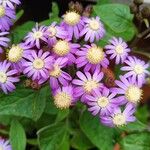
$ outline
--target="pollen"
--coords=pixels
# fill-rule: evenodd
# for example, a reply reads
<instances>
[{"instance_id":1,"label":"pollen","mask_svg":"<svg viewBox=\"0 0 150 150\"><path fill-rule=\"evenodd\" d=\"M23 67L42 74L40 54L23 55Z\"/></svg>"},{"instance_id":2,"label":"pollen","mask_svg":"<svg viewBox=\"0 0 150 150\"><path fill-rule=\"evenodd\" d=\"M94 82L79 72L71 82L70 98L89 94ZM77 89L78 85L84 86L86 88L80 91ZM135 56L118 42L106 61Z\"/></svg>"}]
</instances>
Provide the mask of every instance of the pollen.
<instances>
[{"instance_id":1,"label":"pollen","mask_svg":"<svg viewBox=\"0 0 150 150\"><path fill-rule=\"evenodd\" d=\"M7 52L7 59L10 61L15 63L22 59L23 53L23 49L18 45L13 45L11 49Z\"/></svg>"},{"instance_id":2,"label":"pollen","mask_svg":"<svg viewBox=\"0 0 150 150\"><path fill-rule=\"evenodd\" d=\"M58 78L61 74L62 71L61 70L59 66L58 65L54 65L54 67L52 71L50 71L50 76L52 76L56 78Z\"/></svg>"},{"instance_id":3,"label":"pollen","mask_svg":"<svg viewBox=\"0 0 150 150\"><path fill-rule=\"evenodd\" d=\"M117 45L115 49L116 53L120 55L123 54L124 50L123 46L121 45Z\"/></svg>"},{"instance_id":4,"label":"pollen","mask_svg":"<svg viewBox=\"0 0 150 150\"><path fill-rule=\"evenodd\" d=\"M43 35L44 34L40 31L37 31L33 33L33 37L36 39L40 39Z\"/></svg>"},{"instance_id":5,"label":"pollen","mask_svg":"<svg viewBox=\"0 0 150 150\"><path fill-rule=\"evenodd\" d=\"M90 29L96 31L100 28L100 24L96 19L92 19L89 23L89 25Z\"/></svg>"},{"instance_id":6,"label":"pollen","mask_svg":"<svg viewBox=\"0 0 150 150\"><path fill-rule=\"evenodd\" d=\"M71 12L67 12L64 16L64 22L68 24L69 25L73 26L79 23L80 19L80 15L77 13L73 11Z\"/></svg>"},{"instance_id":7,"label":"pollen","mask_svg":"<svg viewBox=\"0 0 150 150\"><path fill-rule=\"evenodd\" d=\"M121 113L117 114L113 117L113 124L117 126L122 126L126 124L126 120L125 116Z\"/></svg>"},{"instance_id":8,"label":"pollen","mask_svg":"<svg viewBox=\"0 0 150 150\"><path fill-rule=\"evenodd\" d=\"M102 108L104 108L108 106L109 102L108 98L106 97L100 97L97 101L98 106Z\"/></svg>"},{"instance_id":9,"label":"pollen","mask_svg":"<svg viewBox=\"0 0 150 150\"><path fill-rule=\"evenodd\" d=\"M102 48L95 46L94 46L90 48L87 53L86 57L91 64L97 64L101 62L104 58L104 53Z\"/></svg>"},{"instance_id":10,"label":"pollen","mask_svg":"<svg viewBox=\"0 0 150 150\"><path fill-rule=\"evenodd\" d=\"M71 104L71 97L68 93L64 92L61 92L57 93L54 97L54 102L57 108L64 109L69 108L69 107Z\"/></svg>"},{"instance_id":11,"label":"pollen","mask_svg":"<svg viewBox=\"0 0 150 150\"><path fill-rule=\"evenodd\" d=\"M142 89L138 88L140 87L134 86L132 85L131 87L130 85L126 91L125 95L126 99L130 102L135 103L139 102L142 98L143 93Z\"/></svg>"},{"instance_id":12,"label":"pollen","mask_svg":"<svg viewBox=\"0 0 150 150\"><path fill-rule=\"evenodd\" d=\"M84 90L88 93L91 93L93 89L94 89L98 87L98 83L97 82L93 80L88 80L90 81L86 81L83 86Z\"/></svg>"},{"instance_id":13,"label":"pollen","mask_svg":"<svg viewBox=\"0 0 150 150\"><path fill-rule=\"evenodd\" d=\"M134 66L134 72L138 75L143 73L144 72L144 68L142 67L143 66L138 64Z\"/></svg>"},{"instance_id":14,"label":"pollen","mask_svg":"<svg viewBox=\"0 0 150 150\"><path fill-rule=\"evenodd\" d=\"M7 77L6 73L2 72L0 72L0 83L5 83L7 81Z\"/></svg>"},{"instance_id":15,"label":"pollen","mask_svg":"<svg viewBox=\"0 0 150 150\"><path fill-rule=\"evenodd\" d=\"M58 41L57 42L54 46L53 49L54 53L55 53L60 56L64 56L69 53L70 49L69 43L67 41L63 40L60 40Z\"/></svg>"},{"instance_id":16,"label":"pollen","mask_svg":"<svg viewBox=\"0 0 150 150\"><path fill-rule=\"evenodd\" d=\"M49 37L54 37L57 33L57 31L55 27L49 27L48 30L50 32Z\"/></svg>"},{"instance_id":17,"label":"pollen","mask_svg":"<svg viewBox=\"0 0 150 150\"><path fill-rule=\"evenodd\" d=\"M4 16L5 14L5 6L4 8L1 4L0 7L0 18Z\"/></svg>"},{"instance_id":18,"label":"pollen","mask_svg":"<svg viewBox=\"0 0 150 150\"><path fill-rule=\"evenodd\" d=\"M38 58L34 60L33 63L33 67L38 70L42 69L44 66L44 61L42 59Z\"/></svg>"}]
</instances>

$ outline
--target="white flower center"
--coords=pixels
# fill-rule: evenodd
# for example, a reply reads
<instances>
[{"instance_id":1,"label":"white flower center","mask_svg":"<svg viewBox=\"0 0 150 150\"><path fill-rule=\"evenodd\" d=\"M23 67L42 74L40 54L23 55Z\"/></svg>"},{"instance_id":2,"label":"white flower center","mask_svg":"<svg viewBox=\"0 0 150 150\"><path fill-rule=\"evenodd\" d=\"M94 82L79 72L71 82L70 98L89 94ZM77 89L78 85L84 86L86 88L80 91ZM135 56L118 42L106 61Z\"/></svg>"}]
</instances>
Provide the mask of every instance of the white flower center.
<instances>
[{"instance_id":1,"label":"white flower center","mask_svg":"<svg viewBox=\"0 0 150 150\"><path fill-rule=\"evenodd\" d=\"M0 81L1 83L5 83L7 81L7 77L6 73L0 71Z\"/></svg>"},{"instance_id":2,"label":"white flower center","mask_svg":"<svg viewBox=\"0 0 150 150\"><path fill-rule=\"evenodd\" d=\"M4 8L1 4L0 7L0 18L4 16L5 14L5 6Z\"/></svg>"},{"instance_id":3,"label":"white flower center","mask_svg":"<svg viewBox=\"0 0 150 150\"><path fill-rule=\"evenodd\" d=\"M116 114L113 118L113 124L117 126L121 126L126 124L126 120L125 116L121 113L122 114Z\"/></svg>"},{"instance_id":4,"label":"white flower center","mask_svg":"<svg viewBox=\"0 0 150 150\"><path fill-rule=\"evenodd\" d=\"M44 61L42 59L38 58L33 61L33 66L34 68L39 70L43 68L44 66Z\"/></svg>"},{"instance_id":5,"label":"white flower center","mask_svg":"<svg viewBox=\"0 0 150 150\"><path fill-rule=\"evenodd\" d=\"M8 52L8 53L7 57L9 61L14 62L18 62L22 57L23 53L23 49L18 45L14 46L12 46L12 47Z\"/></svg>"},{"instance_id":6,"label":"white flower center","mask_svg":"<svg viewBox=\"0 0 150 150\"><path fill-rule=\"evenodd\" d=\"M69 107L71 104L71 97L68 93L64 92L61 92L57 93L54 97L54 102L56 106L57 107L61 109L69 108Z\"/></svg>"},{"instance_id":7,"label":"white flower center","mask_svg":"<svg viewBox=\"0 0 150 150\"><path fill-rule=\"evenodd\" d=\"M61 70L59 66L58 65L54 65L54 67L52 71L50 71L50 76L52 76L56 78L58 78L61 74L62 71Z\"/></svg>"},{"instance_id":8,"label":"white flower center","mask_svg":"<svg viewBox=\"0 0 150 150\"><path fill-rule=\"evenodd\" d=\"M33 37L36 39L40 39L43 35L44 34L40 31L35 32L33 33Z\"/></svg>"},{"instance_id":9,"label":"white flower center","mask_svg":"<svg viewBox=\"0 0 150 150\"><path fill-rule=\"evenodd\" d=\"M144 71L144 69L142 65L137 64L137 65L134 66L134 72L137 74L142 74Z\"/></svg>"},{"instance_id":10,"label":"white flower center","mask_svg":"<svg viewBox=\"0 0 150 150\"><path fill-rule=\"evenodd\" d=\"M126 91L125 96L128 101L134 103L136 103L140 101L142 97L143 93L143 92L139 87L132 85L131 87L130 85Z\"/></svg>"},{"instance_id":11,"label":"white flower center","mask_svg":"<svg viewBox=\"0 0 150 150\"><path fill-rule=\"evenodd\" d=\"M99 107L104 108L108 106L109 102L108 98L106 97L101 97L99 98L98 98L97 102Z\"/></svg>"},{"instance_id":12,"label":"white flower center","mask_svg":"<svg viewBox=\"0 0 150 150\"><path fill-rule=\"evenodd\" d=\"M56 35L57 31L55 27L49 27L48 30L50 32L49 37L54 37Z\"/></svg>"},{"instance_id":13,"label":"white flower center","mask_svg":"<svg viewBox=\"0 0 150 150\"><path fill-rule=\"evenodd\" d=\"M53 50L56 54L60 56L64 56L69 53L70 49L69 43L67 41L63 40L60 40L54 45Z\"/></svg>"},{"instance_id":14,"label":"white flower center","mask_svg":"<svg viewBox=\"0 0 150 150\"><path fill-rule=\"evenodd\" d=\"M98 87L98 83L97 82L93 80L88 80L90 81L86 81L83 86L84 90L88 93L91 93L93 89L94 89Z\"/></svg>"},{"instance_id":15,"label":"white flower center","mask_svg":"<svg viewBox=\"0 0 150 150\"><path fill-rule=\"evenodd\" d=\"M122 53L123 55L124 49L122 45L121 45L117 45L115 49L116 53L121 55Z\"/></svg>"},{"instance_id":16,"label":"white flower center","mask_svg":"<svg viewBox=\"0 0 150 150\"><path fill-rule=\"evenodd\" d=\"M91 21L90 19L89 25L90 29L96 31L100 28L100 24L96 19L92 19Z\"/></svg>"},{"instance_id":17,"label":"white flower center","mask_svg":"<svg viewBox=\"0 0 150 150\"><path fill-rule=\"evenodd\" d=\"M86 57L91 64L97 64L101 62L104 58L104 54L103 49L99 47L94 46L88 50Z\"/></svg>"},{"instance_id":18,"label":"white flower center","mask_svg":"<svg viewBox=\"0 0 150 150\"><path fill-rule=\"evenodd\" d=\"M73 26L79 23L80 19L80 15L78 13L74 12L67 12L64 16L64 21L69 25Z\"/></svg>"}]
</instances>

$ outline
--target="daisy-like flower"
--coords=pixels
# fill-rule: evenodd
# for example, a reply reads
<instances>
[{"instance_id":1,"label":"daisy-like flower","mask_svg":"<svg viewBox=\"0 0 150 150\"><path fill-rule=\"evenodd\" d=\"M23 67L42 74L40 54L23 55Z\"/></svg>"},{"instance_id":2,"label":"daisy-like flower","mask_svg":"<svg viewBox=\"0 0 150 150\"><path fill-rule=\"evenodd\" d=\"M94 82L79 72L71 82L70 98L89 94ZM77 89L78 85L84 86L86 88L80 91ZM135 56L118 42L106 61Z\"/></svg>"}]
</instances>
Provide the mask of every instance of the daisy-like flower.
<instances>
[{"instance_id":1,"label":"daisy-like flower","mask_svg":"<svg viewBox=\"0 0 150 150\"><path fill-rule=\"evenodd\" d=\"M110 90L108 88L104 87L103 90L97 89L94 90L91 95L87 95L86 97L87 101L87 106L88 104L89 109L88 109L94 116L98 114L101 116L108 115L112 112L113 112L113 109L118 106L119 102L119 101L117 102L118 99L116 97L116 93L110 92Z\"/></svg>"},{"instance_id":2,"label":"daisy-like flower","mask_svg":"<svg viewBox=\"0 0 150 150\"><path fill-rule=\"evenodd\" d=\"M127 104L123 112L122 112L120 108L116 107L115 109L114 107L114 112L112 113L108 116L101 116L101 122L106 125L112 127L117 127L125 125L127 125L127 123L132 122L134 122L136 120L135 116L133 116L134 113L136 109L135 108L132 104Z\"/></svg>"},{"instance_id":3,"label":"daisy-like flower","mask_svg":"<svg viewBox=\"0 0 150 150\"><path fill-rule=\"evenodd\" d=\"M6 7L2 5L0 5L0 30L3 31L8 31L10 29L10 25L11 27L13 23L12 20L16 18L15 11L11 9L8 7Z\"/></svg>"},{"instance_id":4,"label":"daisy-like flower","mask_svg":"<svg viewBox=\"0 0 150 150\"><path fill-rule=\"evenodd\" d=\"M147 77L145 76L150 74L150 72L147 70L149 66L148 62L147 64L143 61L134 57L129 56L125 62L127 65L128 66L124 66L120 69L123 71L127 71L127 73L123 76L127 77L125 78L132 77L132 79L136 82L137 79L137 83L138 81L141 86L144 82L145 83L146 78Z\"/></svg>"},{"instance_id":5,"label":"daisy-like flower","mask_svg":"<svg viewBox=\"0 0 150 150\"><path fill-rule=\"evenodd\" d=\"M70 39L72 39L73 35L76 39L79 39L80 35L80 32L83 28L84 23L83 22L80 15L77 13L73 11L69 11L71 12L67 12L64 16L63 14L63 19L64 19L61 25L68 31Z\"/></svg>"},{"instance_id":6,"label":"daisy-like flower","mask_svg":"<svg viewBox=\"0 0 150 150\"><path fill-rule=\"evenodd\" d=\"M102 85L103 84L99 82L102 80L102 79L104 75L101 71L100 73L99 70L94 70L96 71L92 74L88 73L90 72L85 72L85 74L81 73L83 72L78 71L76 74L79 79L75 79L71 82L75 85L77 86L74 89L75 97L79 98L80 97L81 97L81 101L84 102L86 102L86 96L87 94L91 94L93 90L101 87Z\"/></svg>"},{"instance_id":7,"label":"daisy-like flower","mask_svg":"<svg viewBox=\"0 0 150 150\"><path fill-rule=\"evenodd\" d=\"M120 100L120 103L124 104L129 102L136 105L142 98L143 92L141 88L141 86L137 81L136 83L133 79L132 81L132 78L125 78L124 76L120 76L120 80L121 81L117 80L115 82L118 87L116 88L112 88L112 91L115 92L115 93L120 95L119 98L122 99L122 103Z\"/></svg>"},{"instance_id":8,"label":"daisy-like flower","mask_svg":"<svg viewBox=\"0 0 150 150\"><path fill-rule=\"evenodd\" d=\"M96 68L100 69L100 65L101 66L105 68L107 68L107 67L109 63L108 58L107 60L106 55L103 50L103 49L99 47L94 44L90 45L92 46L86 45L84 45L84 47L77 51L76 54L79 57L76 59L76 63L78 68L83 67L84 67L84 71L89 71L91 69L95 70Z\"/></svg>"},{"instance_id":9,"label":"daisy-like flower","mask_svg":"<svg viewBox=\"0 0 150 150\"><path fill-rule=\"evenodd\" d=\"M103 25L102 22L101 22L99 17L98 16L95 18L83 18L83 20L85 23L83 30L80 32L80 36L86 35L85 36L84 40L87 41L89 40L91 43L94 42L95 39L97 41L104 37L105 33L105 30Z\"/></svg>"},{"instance_id":10,"label":"daisy-like flower","mask_svg":"<svg viewBox=\"0 0 150 150\"><path fill-rule=\"evenodd\" d=\"M59 88L53 92L54 98L54 102L57 108L64 109L69 108L75 101L74 95L73 92L73 88L70 84L69 86L64 86L61 88Z\"/></svg>"},{"instance_id":11,"label":"daisy-like flower","mask_svg":"<svg viewBox=\"0 0 150 150\"><path fill-rule=\"evenodd\" d=\"M77 44L69 42L70 41L66 39L64 40L58 40L54 45L52 50L56 57L64 57L68 58L68 63L70 66L73 62L74 64L76 59L74 55L76 51L77 51L80 46L81 45Z\"/></svg>"},{"instance_id":12,"label":"daisy-like flower","mask_svg":"<svg viewBox=\"0 0 150 150\"><path fill-rule=\"evenodd\" d=\"M28 77L32 77L32 80L36 80L38 81L42 79L47 79L47 77L49 74L48 70L51 69L53 60L53 57L49 55L51 54L48 52L44 52L41 50L40 50L37 52L33 50L32 50L30 54L26 57L27 61L26 61L22 64L24 68L23 73L27 75Z\"/></svg>"},{"instance_id":13,"label":"daisy-like flower","mask_svg":"<svg viewBox=\"0 0 150 150\"><path fill-rule=\"evenodd\" d=\"M9 43L10 39L4 36L8 35L8 32L1 32L0 35L0 53L4 52L3 51L3 48L8 46L8 41Z\"/></svg>"},{"instance_id":14,"label":"daisy-like flower","mask_svg":"<svg viewBox=\"0 0 150 150\"><path fill-rule=\"evenodd\" d=\"M10 63L5 60L5 61L0 63L0 87L4 92L4 93L8 94L6 93L11 92L15 89L15 85L13 83L19 82L19 78L16 76L15 76L18 72L18 71L14 69L12 71L11 67L11 63Z\"/></svg>"},{"instance_id":15,"label":"daisy-like flower","mask_svg":"<svg viewBox=\"0 0 150 150\"><path fill-rule=\"evenodd\" d=\"M0 150L12 150L12 149L11 145L10 145L8 140L0 139Z\"/></svg>"},{"instance_id":16,"label":"daisy-like flower","mask_svg":"<svg viewBox=\"0 0 150 150\"><path fill-rule=\"evenodd\" d=\"M0 0L0 4L4 6L4 7L8 7L12 9L15 9L15 5L19 5L21 2L18 0Z\"/></svg>"},{"instance_id":17,"label":"daisy-like flower","mask_svg":"<svg viewBox=\"0 0 150 150\"><path fill-rule=\"evenodd\" d=\"M68 33L63 27L56 25L56 22L54 22L48 27L47 31L48 39L48 44L51 46L55 44L57 40L57 38L63 39L67 38L68 34Z\"/></svg>"},{"instance_id":18,"label":"daisy-like flower","mask_svg":"<svg viewBox=\"0 0 150 150\"><path fill-rule=\"evenodd\" d=\"M47 39L47 32L46 34L47 27L45 26L40 26L40 28L38 24L36 24L35 28L32 29L32 32L29 32L27 36L26 36L24 40L25 40L25 44L28 45L30 45L32 47L36 46L39 50L41 46L41 42L43 42L47 43L48 42Z\"/></svg>"},{"instance_id":19,"label":"daisy-like flower","mask_svg":"<svg viewBox=\"0 0 150 150\"><path fill-rule=\"evenodd\" d=\"M66 58L58 58L51 64L53 64L52 68L49 71L49 77L48 75L49 79L50 85L52 89L58 89L60 85L60 84L64 86L70 85L69 84L69 83L72 79L72 78L69 74L62 70L62 68L63 68L67 65L68 59ZM40 84L46 81L44 80L40 80L39 83Z\"/></svg>"},{"instance_id":20,"label":"daisy-like flower","mask_svg":"<svg viewBox=\"0 0 150 150\"><path fill-rule=\"evenodd\" d=\"M110 44L105 46L106 52L106 54L112 55L110 57L110 59L114 59L115 57L115 62L116 64L123 63L125 62L123 61L125 61L127 57L129 52L131 51L128 47L128 45L124 42L122 38L118 38L118 39L114 37L110 40L109 39Z\"/></svg>"}]
</instances>

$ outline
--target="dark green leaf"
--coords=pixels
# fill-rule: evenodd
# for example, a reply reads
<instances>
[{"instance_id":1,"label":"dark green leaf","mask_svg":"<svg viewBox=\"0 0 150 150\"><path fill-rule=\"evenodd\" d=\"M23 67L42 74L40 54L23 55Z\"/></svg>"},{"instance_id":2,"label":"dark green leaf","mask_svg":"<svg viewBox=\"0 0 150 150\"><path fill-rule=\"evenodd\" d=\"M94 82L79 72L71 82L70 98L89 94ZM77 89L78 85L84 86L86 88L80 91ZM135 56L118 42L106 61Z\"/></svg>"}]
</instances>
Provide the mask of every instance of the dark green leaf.
<instances>
[{"instance_id":1,"label":"dark green leaf","mask_svg":"<svg viewBox=\"0 0 150 150\"><path fill-rule=\"evenodd\" d=\"M16 17L15 22L16 22L21 18L24 13L24 10L20 10L16 15Z\"/></svg>"},{"instance_id":2,"label":"dark green leaf","mask_svg":"<svg viewBox=\"0 0 150 150\"><path fill-rule=\"evenodd\" d=\"M66 110L58 110L58 113L56 118L56 122L62 121L64 119L69 115L69 109L64 109Z\"/></svg>"},{"instance_id":3,"label":"dark green leaf","mask_svg":"<svg viewBox=\"0 0 150 150\"><path fill-rule=\"evenodd\" d=\"M70 145L69 141L70 143L69 138L69 134L65 134L64 138L61 144L58 149L59 150L70 150Z\"/></svg>"}]
</instances>

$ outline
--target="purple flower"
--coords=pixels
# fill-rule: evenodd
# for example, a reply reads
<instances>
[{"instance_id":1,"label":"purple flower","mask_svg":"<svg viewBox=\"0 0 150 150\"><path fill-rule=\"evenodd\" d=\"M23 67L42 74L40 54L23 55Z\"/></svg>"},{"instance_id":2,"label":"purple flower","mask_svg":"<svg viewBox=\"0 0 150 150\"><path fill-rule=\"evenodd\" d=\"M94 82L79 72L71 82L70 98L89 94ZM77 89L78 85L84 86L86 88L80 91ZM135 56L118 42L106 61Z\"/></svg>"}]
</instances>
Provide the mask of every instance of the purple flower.
<instances>
[{"instance_id":1,"label":"purple flower","mask_svg":"<svg viewBox=\"0 0 150 150\"><path fill-rule=\"evenodd\" d=\"M49 55L51 54L48 52L44 52L41 50L40 50L37 52L33 50L32 50L30 54L29 54L27 58L26 56L27 61L26 61L22 64L24 68L23 73L27 75L28 77L32 77L32 80L36 80L47 79L47 77L49 74L48 70L51 69L53 60L53 57Z\"/></svg>"},{"instance_id":2,"label":"purple flower","mask_svg":"<svg viewBox=\"0 0 150 150\"><path fill-rule=\"evenodd\" d=\"M11 145L10 145L8 140L0 139L0 150L12 150L12 149Z\"/></svg>"},{"instance_id":3,"label":"purple flower","mask_svg":"<svg viewBox=\"0 0 150 150\"><path fill-rule=\"evenodd\" d=\"M32 29L32 32L29 32L27 36L26 36L24 40L25 40L25 44L28 45L30 45L32 47L36 46L39 50L41 46L41 42L43 42L47 43L48 42L47 39L47 32L46 34L47 27L45 26L40 26L40 28L38 24L36 24L35 28Z\"/></svg>"},{"instance_id":4,"label":"purple flower","mask_svg":"<svg viewBox=\"0 0 150 150\"><path fill-rule=\"evenodd\" d=\"M89 108L88 110L94 115L100 114L98 115L102 116L105 115L109 115L117 105L117 98L115 98L116 94L111 92L110 91L108 88L104 87L105 88L101 91L100 89L95 89L92 93L91 95L87 95L86 97L87 101L87 106L88 104Z\"/></svg>"},{"instance_id":5,"label":"purple flower","mask_svg":"<svg viewBox=\"0 0 150 150\"><path fill-rule=\"evenodd\" d=\"M0 0L0 4L4 6L4 7L8 7L7 6L12 9L15 9L15 7L13 6L18 5L21 3L19 0Z\"/></svg>"},{"instance_id":6,"label":"purple flower","mask_svg":"<svg viewBox=\"0 0 150 150\"><path fill-rule=\"evenodd\" d=\"M54 102L56 106L57 107L61 109L65 109L70 107L75 101L74 95L73 91L74 91L72 86L71 85L69 86L64 86L61 88L56 89L58 90L53 91L54 98Z\"/></svg>"},{"instance_id":7,"label":"purple flower","mask_svg":"<svg viewBox=\"0 0 150 150\"><path fill-rule=\"evenodd\" d=\"M82 72L78 71L76 74L79 79L75 79L71 82L75 85L77 86L74 89L75 93L75 97L80 98L81 96L81 101L84 102L86 101L86 96L87 94L91 94L93 90L98 88L102 86L102 83L100 82L102 79L104 75L103 73L98 71L99 70L94 70L96 71L92 74L88 73L90 72L86 72L83 74Z\"/></svg>"},{"instance_id":8,"label":"purple flower","mask_svg":"<svg viewBox=\"0 0 150 150\"><path fill-rule=\"evenodd\" d=\"M101 66L105 68L107 68L107 67L109 63L108 59L107 59L105 54L102 48L98 47L94 44L90 45L92 46L86 45L84 45L84 47L77 51L76 54L79 57L76 59L76 63L78 68L85 67L84 70L85 72L90 70L91 69L95 70L96 68L99 69L100 69L100 65Z\"/></svg>"},{"instance_id":9,"label":"purple flower","mask_svg":"<svg viewBox=\"0 0 150 150\"><path fill-rule=\"evenodd\" d=\"M70 39L74 38L73 37L73 36L77 39L79 39L80 35L80 32L83 28L84 23L83 22L80 15L77 13L73 11L71 12L67 12L63 17L64 19L61 25L62 26L68 31Z\"/></svg>"},{"instance_id":10,"label":"purple flower","mask_svg":"<svg viewBox=\"0 0 150 150\"><path fill-rule=\"evenodd\" d=\"M15 89L15 85L13 83L19 82L19 78L18 77L14 77L18 72L17 70L9 68L11 67L11 63L10 63L5 60L5 61L0 63L0 87L4 92L4 93L8 94L6 93L11 92Z\"/></svg>"},{"instance_id":11,"label":"purple flower","mask_svg":"<svg viewBox=\"0 0 150 150\"><path fill-rule=\"evenodd\" d=\"M12 19L15 19L16 18L15 13L16 12L8 7L3 7L5 6L0 5L0 30L3 31L8 31L9 30L11 25L13 24Z\"/></svg>"},{"instance_id":12,"label":"purple flower","mask_svg":"<svg viewBox=\"0 0 150 150\"><path fill-rule=\"evenodd\" d=\"M97 41L103 38L105 34L105 30L103 25L102 22L101 22L99 17L98 16L95 18L83 18L83 20L85 23L83 30L80 32L80 36L86 35L85 36L85 41L88 41L88 39L91 43L94 42L95 39Z\"/></svg>"},{"instance_id":13,"label":"purple flower","mask_svg":"<svg viewBox=\"0 0 150 150\"><path fill-rule=\"evenodd\" d=\"M57 42L57 38L63 39L67 38L68 34L68 32L64 30L64 28L60 26L56 25L56 22L53 22L48 28L47 30L48 40L49 45L52 46Z\"/></svg>"},{"instance_id":14,"label":"purple flower","mask_svg":"<svg viewBox=\"0 0 150 150\"><path fill-rule=\"evenodd\" d=\"M134 113L136 109L135 108L132 104L127 104L123 112L122 112L120 108L116 107L115 109L114 107L114 112L112 113L108 116L101 116L101 122L106 125L111 127L120 126L126 125L126 124L130 122L134 122L136 120L135 116L133 116Z\"/></svg>"},{"instance_id":15,"label":"purple flower","mask_svg":"<svg viewBox=\"0 0 150 150\"><path fill-rule=\"evenodd\" d=\"M69 40L65 39L67 40L58 40L53 47L53 50L52 50L55 56L58 57L63 57L68 58L68 64L70 65L75 62L76 59L74 55L76 51L77 51L80 46L81 45L69 42Z\"/></svg>"},{"instance_id":16,"label":"purple flower","mask_svg":"<svg viewBox=\"0 0 150 150\"><path fill-rule=\"evenodd\" d=\"M141 86L144 82L145 83L146 74L147 75L149 75L150 74L148 70L147 70L149 66L148 62L146 65L145 62L141 60L136 58L137 57L133 57L129 56L125 62L127 65L128 66L124 66L120 69L123 71L127 71L128 72L124 75L127 79L127 77L132 77L132 81L133 80L136 82L137 79L137 83L138 81Z\"/></svg>"},{"instance_id":17,"label":"purple flower","mask_svg":"<svg viewBox=\"0 0 150 150\"><path fill-rule=\"evenodd\" d=\"M128 55L128 52L132 51L128 48L128 45L124 42L122 38L118 38L118 39L114 37L110 40L108 41L110 41L110 45L106 45L105 47L106 51L106 54L110 54L110 56L111 54L110 59L114 59L116 56L116 61L115 59L116 64L123 63L124 63L125 60Z\"/></svg>"},{"instance_id":18,"label":"purple flower","mask_svg":"<svg viewBox=\"0 0 150 150\"><path fill-rule=\"evenodd\" d=\"M3 48L4 47L8 47L8 42L11 40L9 38L5 37L8 33L9 35L9 32L1 32L0 35L0 53L4 52L3 51L2 47Z\"/></svg>"},{"instance_id":19,"label":"purple flower","mask_svg":"<svg viewBox=\"0 0 150 150\"><path fill-rule=\"evenodd\" d=\"M143 94L143 92L141 88L141 84L140 86L138 82L136 82L130 78L125 78L124 76L120 76L120 80L121 81L117 80L115 82L118 87L114 88L112 88L112 91L115 92L115 93L120 95L119 98L122 99L122 103L121 101L120 103L124 104L129 102L133 104L137 104L141 99Z\"/></svg>"}]
</instances>

